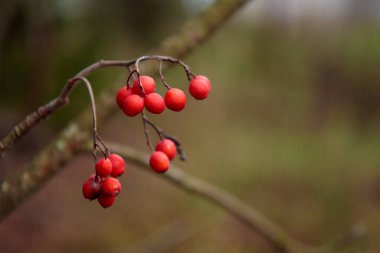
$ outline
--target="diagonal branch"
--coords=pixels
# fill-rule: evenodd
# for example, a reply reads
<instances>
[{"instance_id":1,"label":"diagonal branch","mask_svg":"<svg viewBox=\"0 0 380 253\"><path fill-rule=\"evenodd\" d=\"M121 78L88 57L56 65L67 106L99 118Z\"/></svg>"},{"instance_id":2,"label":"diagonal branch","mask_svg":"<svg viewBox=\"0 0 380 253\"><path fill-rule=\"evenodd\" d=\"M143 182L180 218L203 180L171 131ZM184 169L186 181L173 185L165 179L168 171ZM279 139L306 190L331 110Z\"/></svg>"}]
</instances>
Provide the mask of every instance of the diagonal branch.
<instances>
[{"instance_id":1,"label":"diagonal branch","mask_svg":"<svg viewBox=\"0 0 380 253\"><path fill-rule=\"evenodd\" d=\"M27 166L23 170L15 179L0 182L0 220L2 220L25 200L39 189L53 176L59 172L68 161L72 159L79 151L84 140L88 140L90 137L89 129L91 129L91 109L87 108L76 119L63 129L61 133L35 157L33 161ZM170 55L177 58L181 58L188 54L212 34L225 20L239 9L239 7L248 2L248 0L218 0L199 15L185 23L179 33L164 40L159 48L153 52L165 55ZM114 104L114 96L116 87L111 87L103 92L97 98L97 103L98 107L97 116L98 123L109 117L116 108ZM29 115L24 123L36 125L43 118L50 114L42 111L40 115ZM98 68L104 67L104 61L99 61L77 74L85 77ZM0 148L0 153L15 142L6 137L7 141ZM53 110L61 106L60 103L66 103L64 100L58 103L54 100L51 102ZM21 130L16 130L14 134L15 138L19 139L21 135L26 134ZM147 70L147 74L152 73Z\"/></svg>"},{"instance_id":2,"label":"diagonal branch","mask_svg":"<svg viewBox=\"0 0 380 253\"><path fill-rule=\"evenodd\" d=\"M355 226L346 234L319 246L311 246L294 239L284 230L265 216L259 212L253 207L246 204L235 196L216 186L194 176L187 174L182 169L173 166L164 174L154 174L162 177L182 190L203 198L214 203L234 216L243 223L251 230L260 234L272 245L276 252L287 253L326 253L335 252L352 247L361 241L366 232L365 226L360 223ZM119 154L129 161L150 172L152 171L149 165L149 154L140 151L128 146L115 143L110 143L110 147ZM90 150L90 145L88 145L86 150Z\"/></svg>"},{"instance_id":3,"label":"diagonal branch","mask_svg":"<svg viewBox=\"0 0 380 253\"><path fill-rule=\"evenodd\" d=\"M213 202L229 212L245 224L252 230L260 234L271 243L272 246L280 252L297 253L301 253L316 252L317 249L312 248L297 241L290 237L284 230L268 219L252 207L246 204L231 194L207 182L193 176L189 175L182 170L173 166L171 166L169 170L163 175L165 179L174 184L181 189L189 192ZM149 161L149 155L145 153L128 146L116 144L109 144L113 151L121 155L126 159L147 170L151 171L148 161ZM87 147L88 151L91 147Z\"/></svg>"}]
</instances>

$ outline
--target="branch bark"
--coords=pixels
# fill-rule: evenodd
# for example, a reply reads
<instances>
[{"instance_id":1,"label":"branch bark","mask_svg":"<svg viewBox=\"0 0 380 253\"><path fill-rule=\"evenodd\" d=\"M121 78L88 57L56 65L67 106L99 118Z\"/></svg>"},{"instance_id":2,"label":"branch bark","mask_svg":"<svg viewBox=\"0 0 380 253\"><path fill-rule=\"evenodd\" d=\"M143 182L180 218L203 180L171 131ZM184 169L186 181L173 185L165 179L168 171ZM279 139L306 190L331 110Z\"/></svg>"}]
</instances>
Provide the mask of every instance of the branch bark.
<instances>
[{"instance_id":1,"label":"branch bark","mask_svg":"<svg viewBox=\"0 0 380 253\"><path fill-rule=\"evenodd\" d=\"M21 173L13 180L7 180L0 183L0 220L2 220L25 200L43 186L49 179L62 169L62 167L78 153L83 141L89 139L92 121L91 117L91 109L89 107L80 114L78 118L65 127L57 137L37 155L31 163L25 167ZM179 33L164 40L159 48L152 51L162 55L170 55L177 58L181 58L188 54L206 39L229 17L239 9L238 8L249 0L218 0L198 16L185 23ZM116 87L111 87L102 93L97 98L98 113L97 118L99 122L109 117L116 108L114 104L114 95L116 91ZM42 119L49 115L50 112L37 111L25 118L25 124L30 125L35 125ZM6 137L8 144L3 144L0 149L5 150L4 146L10 146L27 132L21 129L15 129L11 137ZM104 61L100 61L80 72L76 75L85 76L89 74L94 70L104 65ZM53 111L58 107L62 106L66 101L54 101L49 103Z\"/></svg>"},{"instance_id":2,"label":"branch bark","mask_svg":"<svg viewBox=\"0 0 380 253\"><path fill-rule=\"evenodd\" d=\"M316 248L309 246L297 241L291 237L284 230L264 216L252 207L246 204L231 194L205 181L185 173L183 170L171 165L169 170L164 174L162 176L171 183L183 190L204 198L214 203L229 212L246 225L252 230L258 233L268 240L271 244L278 252L291 253L305 253L320 252L321 248ZM149 154L140 151L128 146L116 144L110 144L111 149L115 152L121 155L126 159L142 168L151 171L148 161L149 161ZM86 148L90 151L90 146ZM160 176L161 174L156 174Z\"/></svg>"},{"instance_id":3,"label":"branch bark","mask_svg":"<svg viewBox=\"0 0 380 253\"><path fill-rule=\"evenodd\" d=\"M181 169L175 166L171 166L169 170L164 174L154 174L162 177L182 190L203 198L214 203L234 216L244 224L251 230L261 235L272 245L276 252L287 253L324 253L341 252L341 250L347 250L361 242L366 232L366 226L361 223L356 224L352 229L342 236L340 236L324 244L316 246L305 244L291 237L287 232L258 211L253 207L246 204L235 196L212 184L186 173ZM111 149L125 158L125 159L150 172L152 171L149 165L149 154L143 152L132 147L115 143L109 143ZM84 152L91 149L90 143L84 146Z\"/></svg>"}]
</instances>

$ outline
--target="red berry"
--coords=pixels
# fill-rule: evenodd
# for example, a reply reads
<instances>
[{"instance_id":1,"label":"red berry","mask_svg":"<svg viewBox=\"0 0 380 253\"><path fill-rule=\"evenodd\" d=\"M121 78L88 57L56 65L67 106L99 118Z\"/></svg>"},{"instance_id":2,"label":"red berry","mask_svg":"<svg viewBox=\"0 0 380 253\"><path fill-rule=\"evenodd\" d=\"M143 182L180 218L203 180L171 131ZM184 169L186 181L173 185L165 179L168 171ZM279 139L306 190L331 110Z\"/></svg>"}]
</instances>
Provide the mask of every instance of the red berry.
<instances>
[{"instance_id":1,"label":"red berry","mask_svg":"<svg viewBox=\"0 0 380 253\"><path fill-rule=\"evenodd\" d=\"M146 95L155 91L155 83L154 79L148 76L140 76L140 80L145 93L145 95ZM133 92L138 95L143 96L143 93L139 84L139 82L137 78L134 82L133 87Z\"/></svg>"},{"instance_id":2,"label":"red berry","mask_svg":"<svg viewBox=\"0 0 380 253\"><path fill-rule=\"evenodd\" d=\"M125 171L125 163L124 159L120 156L116 154L112 154L108 156L112 164L112 169L111 176L114 177L118 177L122 175Z\"/></svg>"},{"instance_id":3,"label":"red berry","mask_svg":"<svg viewBox=\"0 0 380 253\"><path fill-rule=\"evenodd\" d=\"M185 93L181 90L176 88L171 88L166 92L165 99L165 103L168 108L174 111L180 111L184 109L186 102L186 97Z\"/></svg>"},{"instance_id":4,"label":"red berry","mask_svg":"<svg viewBox=\"0 0 380 253\"><path fill-rule=\"evenodd\" d=\"M166 154L160 151L156 151L154 152L153 152L150 158L150 164L151 168L157 172L161 173L166 172L169 168L170 163L169 159Z\"/></svg>"},{"instance_id":5,"label":"red berry","mask_svg":"<svg viewBox=\"0 0 380 253\"><path fill-rule=\"evenodd\" d=\"M97 161L95 168L96 170L96 174L104 178L110 175L112 171L112 165L111 161L107 158L103 158Z\"/></svg>"},{"instance_id":6,"label":"red berry","mask_svg":"<svg viewBox=\"0 0 380 253\"><path fill-rule=\"evenodd\" d=\"M206 81L210 87L211 90L211 83L207 77L202 75L198 75L194 78L201 79L202 79Z\"/></svg>"},{"instance_id":7,"label":"red berry","mask_svg":"<svg viewBox=\"0 0 380 253\"><path fill-rule=\"evenodd\" d=\"M120 181L118 179L110 177L105 179L101 186L101 189L102 195L111 196L116 196L120 193L121 187Z\"/></svg>"},{"instance_id":8,"label":"red berry","mask_svg":"<svg viewBox=\"0 0 380 253\"><path fill-rule=\"evenodd\" d=\"M156 151L160 151L166 154L170 161L171 160L172 160L176 154L176 146L174 142L172 140L168 139L165 139L161 141L156 145Z\"/></svg>"},{"instance_id":9,"label":"red berry","mask_svg":"<svg viewBox=\"0 0 380 253\"><path fill-rule=\"evenodd\" d=\"M123 103L123 112L127 115L132 117L137 115L137 114L141 113L144 107L144 99L138 95L132 94L125 99Z\"/></svg>"},{"instance_id":10,"label":"red berry","mask_svg":"<svg viewBox=\"0 0 380 253\"><path fill-rule=\"evenodd\" d=\"M82 190L83 196L87 199L93 200L97 198L99 195L101 191L101 183L98 179L97 181L95 174L93 174L84 182L82 186Z\"/></svg>"},{"instance_id":11,"label":"red berry","mask_svg":"<svg viewBox=\"0 0 380 253\"><path fill-rule=\"evenodd\" d=\"M163 98L157 93L151 93L147 95L144 100L145 106L146 109L150 112L155 114L159 114L163 112L165 109L165 103Z\"/></svg>"},{"instance_id":12,"label":"red berry","mask_svg":"<svg viewBox=\"0 0 380 253\"><path fill-rule=\"evenodd\" d=\"M190 93L195 99L202 100L206 98L207 98L211 88L210 82L206 79L202 77L198 77L194 78L190 81L189 91Z\"/></svg>"},{"instance_id":13,"label":"red berry","mask_svg":"<svg viewBox=\"0 0 380 253\"><path fill-rule=\"evenodd\" d=\"M103 208L106 208L112 206L115 200L115 198L116 197L112 196L101 195L97 198L99 203Z\"/></svg>"},{"instance_id":14,"label":"red berry","mask_svg":"<svg viewBox=\"0 0 380 253\"><path fill-rule=\"evenodd\" d=\"M134 94L133 93L133 92L132 88L129 88L125 86L126 87L122 87L118 92L116 96L116 101L119 107L121 108L123 107L123 103L125 99L126 98L130 95Z\"/></svg>"}]
</instances>

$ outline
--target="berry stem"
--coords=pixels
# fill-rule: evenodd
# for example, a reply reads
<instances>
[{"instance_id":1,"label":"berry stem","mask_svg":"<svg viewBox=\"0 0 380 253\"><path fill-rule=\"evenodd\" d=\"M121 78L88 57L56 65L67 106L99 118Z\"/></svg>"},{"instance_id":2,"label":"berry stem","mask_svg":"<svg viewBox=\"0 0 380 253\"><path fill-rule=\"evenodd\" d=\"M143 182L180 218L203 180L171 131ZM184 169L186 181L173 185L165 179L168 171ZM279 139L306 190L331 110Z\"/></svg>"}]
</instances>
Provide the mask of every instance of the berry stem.
<instances>
[{"instance_id":1,"label":"berry stem","mask_svg":"<svg viewBox=\"0 0 380 253\"><path fill-rule=\"evenodd\" d=\"M161 59L159 62L159 72L160 78L162 83L168 90L171 89L170 85L167 83L162 72L162 65L163 61Z\"/></svg>"},{"instance_id":2,"label":"berry stem","mask_svg":"<svg viewBox=\"0 0 380 253\"><path fill-rule=\"evenodd\" d=\"M173 141L175 143L179 157L181 161L186 161L186 157L184 151L180 142L177 138L164 132L162 129L152 122L142 113L144 125L144 128L147 132L146 127L149 124L156 132L160 139L161 140L165 139L169 139ZM150 148L152 150L150 139L147 141Z\"/></svg>"},{"instance_id":3,"label":"berry stem","mask_svg":"<svg viewBox=\"0 0 380 253\"><path fill-rule=\"evenodd\" d=\"M142 97L145 97L146 95L146 93L141 82L140 73L136 67L137 78L139 86L141 91Z\"/></svg>"},{"instance_id":4,"label":"berry stem","mask_svg":"<svg viewBox=\"0 0 380 253\"><path fill-rule=\"evenodd\" d=\"M127 78L126 84L128 88L132 88L130 84L130 80L133 76L134 73L137 73L136 69L131 70L130 67L131 66L128 66L129 74Z\"/></svg>"},{"instance_id":5,"label":"berry stem","mask_svg":"<svg viewBox=\"0 0 380 253\"><path fill-rule=\"evenodd\" d=\"M154 55L151 55L147 56L142 56L137 59L135 63L136 69L138 73L140 72L139 69L139 63L142 61L152 60L161 61L159 62L165 61L181 65L185 72L189 81L195 76L191 71L189 66L182 61L176 58L168 56Z\"/></svg>"},{"instance_id":6,"label":"berry stem","mask_svg":"<svg viewBox=\"0 0 380 253\"><path fill-rule=\"evenodd\" d=\"M143 122L144 131L146 138L147 144L150 150L152 151L154 150L152 145L151 142L149 131L147 127L147 123L149 122L145 115L144 111L142 111L141 114Z\"/></svg>"},{"instance_id":7,"label":"berry stem","mask_svg":"<svg viewBox=\"0 0 380 253\"><path fill-rule=\"evenodd\" d=\"M90 97L92 114L93 122L93 154L95 161L96 159L96 149L98 145L97 144L97 124L96 109L94 96L92 88L92 86L86 77L78 76L71 81L75 82L77 80L82 80L84 83L87 89L88 93Z\"/></svg>"},{"instance_id":8,"label":"berry stem","mask_svg":"<svg viewBox=\"0 0 380 253\"><path fill-rule=\"evenodd\" d=\"M110 151L109 149L98 133L96 133L96 137L98 141L102 144L103 148L99 147L101 146L99 145L98 144L99 148L101 148L101 152L102 152L105 158L109 156L110 155Z\"/></svg>"},{"instance_id":9,"label":"berry stem","mask_svg":"<svg viewBox=\"0 0 380 253\"><path fill-rule=\"evenodd\" d=\"M104 142L101 138L97 131L97 116L96 111L95 100L91 84L86 77L78 76L71 81L75 82L79 80L83 81L87 89L88 93L90 97L93 122L93 149L92 153L95 161L97 160L96 151L97 147L102 152L105 157L107 157L110 153L108 148ZM97 141L99 141L101 145L99 145Z\"/></svg>"}]
</instances>

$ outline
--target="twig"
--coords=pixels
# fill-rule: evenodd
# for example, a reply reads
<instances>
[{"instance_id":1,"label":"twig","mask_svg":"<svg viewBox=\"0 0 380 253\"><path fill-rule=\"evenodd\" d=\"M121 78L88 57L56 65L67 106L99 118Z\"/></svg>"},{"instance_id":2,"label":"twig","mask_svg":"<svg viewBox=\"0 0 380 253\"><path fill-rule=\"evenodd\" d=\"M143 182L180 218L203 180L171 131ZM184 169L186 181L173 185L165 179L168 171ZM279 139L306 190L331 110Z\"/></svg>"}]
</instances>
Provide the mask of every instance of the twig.
<instances>
[{"instance_id":1,"label":"twig","mask_svg":"<svg viewBox=\"0 0 380 253\"><path fill-rule=\"evenodd\" d=\"M2 156L3 152L11 147L16 142L20 139L31 129L42 120L46 118L54 112L68 103L69 96L79 80L84 81L87 85L86 81L88 82L86 78L88 76L95 71L101 68L110 67L128 67L134 64L136 65L136 69L130 73L127 80L127 84L129 88L129 80L134 73L137 73L140 87L144 95L145 93L139 77L140 75L138 68L138 63L142 61L152 60L167 61L180 64L184 69L188 77L191 73L191 72L188 66L181 61L173 57L156 55L149 55L147 56L143 56L137 59L125 61L117 60L101 60L87 67L70 79L68 81L57 98L38 108L37 111L33 112L15 126L12 131L3 138L0 142L0 156Z\"/></svg>"},{"instance_id":2,"label":"twig","mask_svg":"<svg viewBox=\"0 0 380 253\"><path fill-rule=\"evenodd\" d=\"M191 71L188 65L187 65L182 61L173 57L167 56L153 55L151 56L145 56L139 57L136 61L135 66L136 64L136 70L139 74L139 63L143 61L150 60L156 60L160 62L160 63L163 61L167 61L173 63L180 64L183 68L187 76L188 80L191 80L192 77L196 77L195 76Z\"/></svg>"},{"instance_id":3,"label":"twig","mask_svg":"<svg viewBox=\"0 0 380 253\"><path fill-rule=\"evenodd\" d=\"M148 146L151 151L153 151L154 150L151 143L149 131L147 127L147 123L148 121L146 117L144 112L142 110L141 114L143 123L144 131L146 137L146 141Z\"/></svg>"},{"instance_id":4,"label":"twig","mask_svg":"<svg viewBox=\"0 0 380 253\"><path fill-rule=\"evenodd\" d=\"M96 110L95 101L91 84L90 83L85 77L79 76L74 79L72 79L72 82L76 82L78 80L82 80L85 84L90 97L93 123L93 149L92 151L95 162L96 160L96 150L98 146L102 152L103 152L102 148L98 145L97 144L98 133L97 132L97 121Z\"/></svg>"},{"instance_id":5,"label":"twig","mask_svg":"<svg viewBox=\"0 0 380 253\"><path fill-rule=\"evenodd\" d=\"M180 142L177 138L164 132L163 129L162 129L152 122L147 118L146 118L144 113L142 113L142 118L144 123L144 127L148 145L149 146L151 150L153 150L151 146L150 140L149 133L147 133L147 124L148 124L154 129L161 140L165 139L169 139L173 141L176 146L177 150L180 160L185 161L186 161L186 157L184 151Z\"/></svg>"},{"instance_id":6,"label":"twig","mask_svg":"<svg viewBox=\"0 0 380 253\"><path fill-rule=\"evenodd\" d=\"M168 90L172 88L171 87L166 81L164 76L162 72L162 65L163 61L161 59L159 62L159 75L162 83Z\"/></svg>"}]
</instances>

